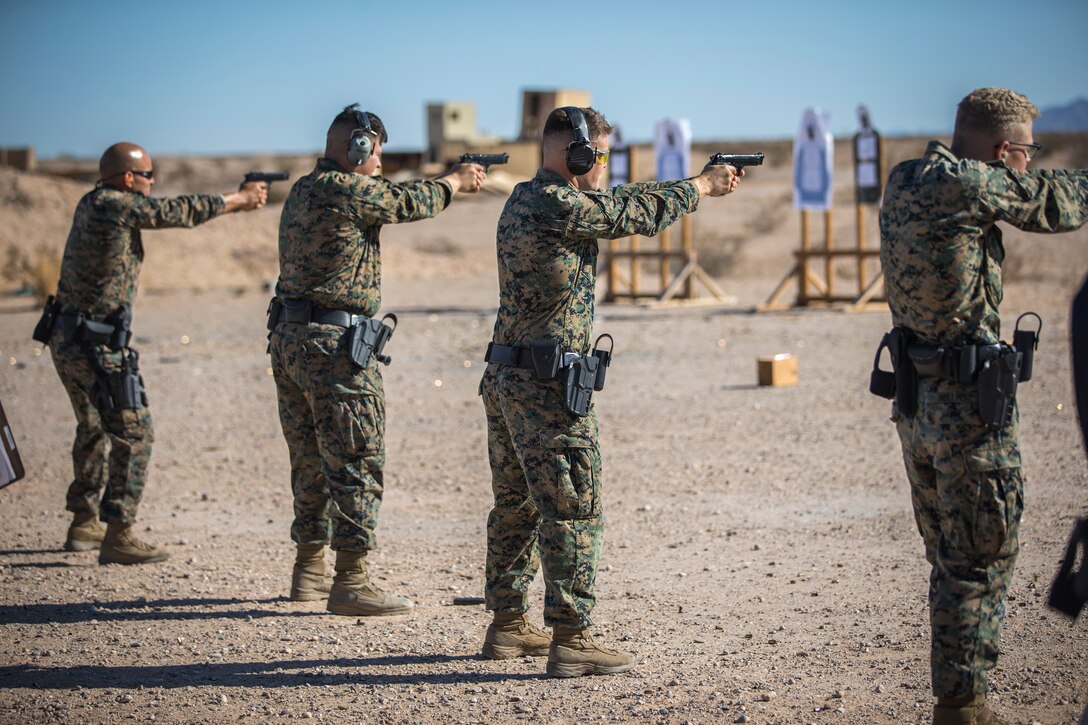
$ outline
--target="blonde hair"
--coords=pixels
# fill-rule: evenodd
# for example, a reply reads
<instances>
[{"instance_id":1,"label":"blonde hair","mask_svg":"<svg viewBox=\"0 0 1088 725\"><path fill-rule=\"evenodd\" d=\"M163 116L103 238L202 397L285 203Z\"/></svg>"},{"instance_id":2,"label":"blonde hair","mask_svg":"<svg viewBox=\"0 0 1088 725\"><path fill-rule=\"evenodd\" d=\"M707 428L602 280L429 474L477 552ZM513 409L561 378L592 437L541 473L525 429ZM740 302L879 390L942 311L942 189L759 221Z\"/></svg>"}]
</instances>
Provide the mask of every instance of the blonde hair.
<instances>
[{"instance_id":1,"label":"blonde hair","mask_svg":"<svg viewBox=\"0 0 1088 725\"><path fill-rule=\"evenodd\" d=\"M971 92L959 103L955 125L955 133L972 132L1003 136L1011 132L1020 124L1039 118L1041 112L1024 95L1005 88L980 88Z\"/></svg>"}]
</instances>

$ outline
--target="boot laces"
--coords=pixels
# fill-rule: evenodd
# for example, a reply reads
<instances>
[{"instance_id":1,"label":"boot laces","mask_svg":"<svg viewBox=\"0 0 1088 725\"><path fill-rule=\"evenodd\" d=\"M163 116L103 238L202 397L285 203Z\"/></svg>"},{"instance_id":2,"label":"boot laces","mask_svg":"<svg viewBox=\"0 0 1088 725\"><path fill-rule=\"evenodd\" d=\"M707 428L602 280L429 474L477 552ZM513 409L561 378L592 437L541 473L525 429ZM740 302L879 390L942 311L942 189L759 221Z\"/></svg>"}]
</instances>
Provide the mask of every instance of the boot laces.
<instances>
[{"instance_id":1,"label":"boot laces","mask_svg":"<svg viewBox=\"0 0 1088 725\"><path fill-rule=\"evenodd\" d=\"M120 537L120 543L124 544L143 551L150 551L154 549L152 545L140 539L129 531L127 531Z\"/></svg>"},{"instance_id":2,"label":"boot laces","mask_svg":"<svg viewBox=\"0 0 1088 725\"><path fill-rule=\"evenodd\" d=\"M547 638L548 636L542 629L527 619L524 618L518 623L517 630L520 634L530 634L540 637Z\"/></svg>"},{"instance_id":3,"label":"boot laces","mask_svg":"<svg viewBox=\"0 0 1088 725\"><path fill-rule=\"evenodd\" d=\"M603 653L610 655L617 655L619 651L605 646L599 642L588 632L583 632L581 636L584 646L588 649L595 649Z\"/></svg>"}]
</instances>

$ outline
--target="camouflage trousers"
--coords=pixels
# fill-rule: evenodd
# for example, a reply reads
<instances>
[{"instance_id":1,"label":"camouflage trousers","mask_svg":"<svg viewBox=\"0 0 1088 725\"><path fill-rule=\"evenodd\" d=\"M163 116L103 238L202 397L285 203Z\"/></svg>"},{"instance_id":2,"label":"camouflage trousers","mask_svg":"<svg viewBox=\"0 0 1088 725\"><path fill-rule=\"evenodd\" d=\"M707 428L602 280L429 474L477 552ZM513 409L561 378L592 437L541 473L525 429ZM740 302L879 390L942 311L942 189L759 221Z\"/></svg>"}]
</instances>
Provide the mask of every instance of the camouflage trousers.
<instances>
[{"instance_id":1,"label":"camouflage trousers","mask_svg":"<svg viewBox=\"0 0 1088 725\"><path fill-rule=\"evenodd\" d=\"M67 338L62 330L56 329L49 345L55 368L69 396L76 418L76 431L72 451L74 478L68 489L66 508L73 513L98 515L101 521L130 524L135 523L137 510L145 487L154 436L151 416L147 408L106 410L100 406L97 391L98 378L85 347ZM120 369L122 352L99 346L92 350L105 370L112 372Z\"/></svg>"},{"instance_id":2,"label":"camouflage trousers","mask_svg":"<svg viewBox=\"0 0 1088 725\"><path fill-rule=\"evenodd\" d=\"M371 358L366 369L357 368L348 355L344 329L333 325L279 323L271 337L271 361L277 389L280 421L290 453L294 516L290 537L298 544L330 544L336 551L363 552L376 548L375 530L383 492L384 442L384 397L382 379L376 359Z\"/></svg>"},{"instance_id":3,"label":"camouflage trousers","mask_svg":"<svg viewBox=\"0 0 1088 725\"><path fill-rule=\"evenodd\" d=\"M595 600L593 589L600 556L603 528L600 488L601 467L596 412L580 419L567 413L562 404L559 381L536 381L528 370L490 364L481 383L488 430L488 446L494 501L487 523L486 607L493 611L519 612L528 610L527 591L538 569L542 567L545 586L544 619L547 625L588 627Z\"/></svg>"},{"instance_id":4,"label":"camouflage trousers","mask_svg":"<svg viewBox=\"0 0 1088 725\"><path fill-rule=\"evenodd\" d=\"M934 378L920 379L917 412L913 419L895 414L910 486L916 522L925 544L926 557L931 565L929 600L931 627L931 683L935 697L956 697L987 692L989 672L997 662L1007 594L1019 548L1018 537L1023 504L1023 482L1018 437L1019 412L1015 409L1009 425L999 429L989 428L978 415L977 389Z\"/></svg>"}]
</instances>

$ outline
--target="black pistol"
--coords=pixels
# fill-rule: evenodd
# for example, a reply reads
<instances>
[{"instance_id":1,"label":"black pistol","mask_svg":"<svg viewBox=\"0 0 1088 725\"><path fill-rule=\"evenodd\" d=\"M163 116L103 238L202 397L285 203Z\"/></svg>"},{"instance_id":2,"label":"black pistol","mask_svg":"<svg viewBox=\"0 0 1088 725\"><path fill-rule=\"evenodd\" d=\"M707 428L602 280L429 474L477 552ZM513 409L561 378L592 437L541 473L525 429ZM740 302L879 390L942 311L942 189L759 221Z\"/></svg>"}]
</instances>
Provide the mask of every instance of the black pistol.
<instances>
[{"instance_id":1,"label":"black pistol","mask_svg":"<svg viewBox=\"0 0 1088 725\"><path fill-rule=\"evenodd\" d=\"M251 171L245 174L243 183L240 187L250 183L259 182L267 183L271 187L271 183L279 181L285 181L289 179L289 172L274 173L258 172Z\"/></svg>"},{"instance_id":2,"label":"black pistol","mask_svg":"<svg viewBox=\"0 0 1088 725\"><path fill-rule=\"evenodd\" d=\"M764 153L759 152L748 154L731 154L719 153L711 155L709 165L729 165L739 170L749 166L759 166L763 164L764 160Z\"/></svg>"},{"instance_id":3,"label":"black pistol","mask_svg":"<svg viewBox=\"0 0 1088 725\"><path fill-rule=\"evenodd\" d=\"M460 158L460 163L473 163L478 164L484 167L485 171L488 171L491 165L500 165L507 164L509 160L509 153L498 153L489 154L481 153L464 153Z\"/></svg>"}]
</instances>

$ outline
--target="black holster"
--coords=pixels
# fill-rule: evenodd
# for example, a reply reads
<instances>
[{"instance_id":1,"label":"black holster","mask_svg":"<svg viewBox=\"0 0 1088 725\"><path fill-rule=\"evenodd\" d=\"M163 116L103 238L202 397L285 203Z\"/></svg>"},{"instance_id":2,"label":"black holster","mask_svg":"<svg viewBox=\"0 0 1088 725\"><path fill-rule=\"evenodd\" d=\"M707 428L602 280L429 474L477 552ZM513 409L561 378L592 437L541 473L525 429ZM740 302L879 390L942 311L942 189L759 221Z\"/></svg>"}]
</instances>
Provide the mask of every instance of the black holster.
<instances>
[{"instance_id":1,"label":"black holster","mask_svg":"<svg viewBox=\"0 0 1088 725\"><path fill-rule=\"evenodd\" d=\"M990 427L999 428L1009 423L1014 407L1014 401L1021 368L1022 354L1013 349L1008 349L995 359L982 362L978 372L978 407L980 416Z\"/></svg>"},{"instance_id":2,"label":"black holster","mask_svg":"<svg viewBox=\"0 0 1088 725\"><path fill-rule=\"evenodd\" d=\"M874 356L873 369L871 373L869 389L872 394L890 400L895 398L896 392L896 378L893 365L892 371L885 371L880 368L881 353L886 349L890 349L891 341L891 332L884 334Z\"/></svg>"},{"instance_id":3,"label":"black holster","mask_svg":"<svg viewBox=\"0 0 1088 725\"><path fill-rule=\"evenodd\" d=\"M61 306L53 295L49 295L43 308L42 315L35 327L32 337L35 341L45 344L49 343Z\"/></svg>"},{"instance_id":4,"label":"black holster","mask_svg":"<svg viewBox=\"0 0 1088 725\"><path fill-rule=\"evenodd\" d=\"M918 374L909 357L908 348L912 340L913 334L904 327L895 327L890 333L889 348L895 373L895 394L896 406L901 415L908 417L914 417L917 408L918 380Z\"/></svg>"},{"instance_id":5,"label":"black holster","mask_svg":"<svg viewBox=\"0 0 1088 725\"><path fill-rule=\"evenodd\" d=\"M131 349L122 355L121 369L116 371L107 371L100 366L96 366L97 380L96 391L100 410L107 411L147 407L148 401L142 377L139 372L138 353Z\"/></svg>"},{"instance_id":6,"label":"black holster","mask_svg":"<svg viewBox=\"0 0 1088 725\"><path fill-rule=\"evenodd\" d=\"M373 318L366 318L351 328L345 337L353 363L360 368L366 368L372 356L384 365L390 365L391 357L382 354L386 343L391 337L397 325L397 319L394 314L388 313L380 320ZM392 326L385 324L386 319L392 319Z\"/></svg>"},{"instance_id":7,"label":"black holster","mask_svg":"<svg viewBox=\"0 0 1088 725\"><path fill-rule=\"evenodd\" d=\"M280 319L284 309L283 303L277 298L272 298L266 311L267 318L266 327L270 334L274 330Z\"/></svg>"},{"instance_id":8,"label":"black holster","mask_svg":"<svg viewBox=\"0 0 1088 725\"><path fill-rule=\"evenodd\" d=\"M562 384L564 406L569 413L581 417L588 415L591 403L592 393L604 389L606 370L610 364L614 342L611 335L603 334L598 337L590 354L585 355L569 352L562 354L557 376ZM604 350L599 348L600 340L606 336L610 342L610 349ZM558 352L558 341L556 341L556 348Z\"/></svg>"},{"instance_id":9,"label":"black holster","mask_svg":"<svg viewBox=\"0 0 1088 725\"><path fill-rule=\"evenodd\" d=\"M884 335L875 355L873 369L870 379L870 392L886 399L895 399L899 413L908 417L913 417L917 407L917 373L907 351L913 335L904 327L896 327ZM882 371L879 366L881 353L885 349L889 350L893 371Z\"/></svg>"},{"instance_id":10,"label":"black holster","mask_svg":"<svg viewBox=\"0 0 1088 725\"><path fill-rule=\"evenodd\" d=\"M591 397L595 387L600 361L592 355L579 355L567 352L564 356L564 366L560 369L564 404L569 413L581 417L588 414L591 402Z\"/></svg>"}]
</instances>

